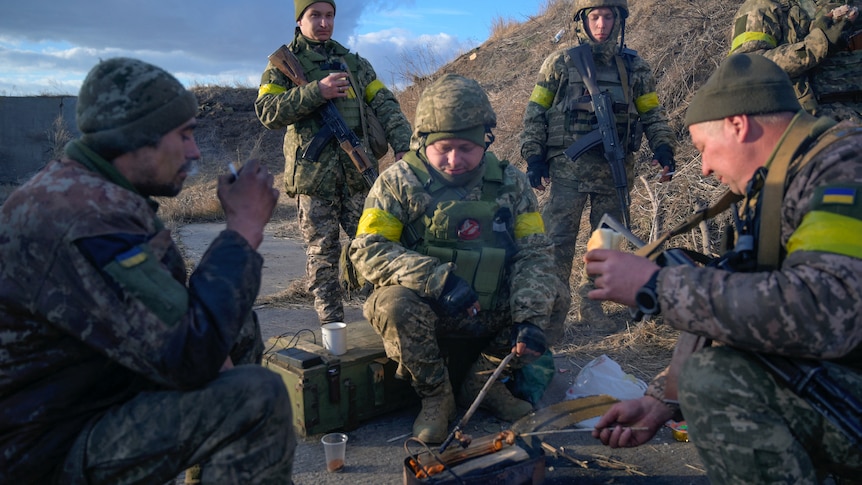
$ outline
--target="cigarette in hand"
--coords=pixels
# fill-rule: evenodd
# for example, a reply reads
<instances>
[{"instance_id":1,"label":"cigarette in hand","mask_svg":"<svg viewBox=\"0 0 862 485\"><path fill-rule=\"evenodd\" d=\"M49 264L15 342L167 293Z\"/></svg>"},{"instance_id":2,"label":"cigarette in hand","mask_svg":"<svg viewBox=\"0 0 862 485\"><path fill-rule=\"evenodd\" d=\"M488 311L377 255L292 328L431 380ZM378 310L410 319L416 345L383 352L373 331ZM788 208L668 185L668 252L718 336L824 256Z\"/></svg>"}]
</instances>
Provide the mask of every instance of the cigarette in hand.
<instances>
[{"instance_id":1,"label":"cigarette in hand","mask_svg":"<svg viewBox=\"0 0 862 485\"><path fill-rule=\"evenodd\" d=\"M238 172L235 166L232 162L229 162L227 166L229 170L233 176L235 181L238 177Z\"/></svg>"}]
</instances>

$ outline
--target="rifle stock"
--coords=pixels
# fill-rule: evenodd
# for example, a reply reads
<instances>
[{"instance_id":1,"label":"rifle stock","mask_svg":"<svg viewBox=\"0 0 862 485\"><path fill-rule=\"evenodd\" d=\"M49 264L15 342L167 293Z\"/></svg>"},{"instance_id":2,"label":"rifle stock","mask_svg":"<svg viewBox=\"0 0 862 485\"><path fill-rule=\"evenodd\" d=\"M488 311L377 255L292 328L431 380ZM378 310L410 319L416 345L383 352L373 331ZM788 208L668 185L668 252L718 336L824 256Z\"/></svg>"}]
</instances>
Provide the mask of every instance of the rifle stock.
<instances>
[{"instance_id":1,"label":"rifle stock","mask_svg":"<svg viewBox=\"0 0 862 485\"><path fill-rule=\"evenodd\" d=\"M303 151L302 157L309 160L317 161L323 149L333 137L337 140L340 148L347 154L369 188L373 185L378 175L361 141L347 125L332 100L327 100L320 112L323 123L323 127L316 134ZM299 87L308 84L301 65L299 61L286 45L283 45L269 56L269 61Z\"/></svg>"},{"instance_id":2,"label":"rifle stock","mask_svg":"<svg viewBox=\"0 0 862 485\"><path fill-rule=\"evenodd\" d=\"M609 162L612 176L619 199L623 221L626 227L631 227L628 212L630 202L625 167L625 150L619 138L613 111L613 102L608 92L601 92L596 80L596 69L590 45L583 44L568 50L569 55L582 78L590 94L592 106L598 122L598 128L586 136L591 144L587 147L588 141L583 142L579 146L577 141L565 150L565 154L573 159L570 154L582 153L593 146L598 145L594 141L597 136L601 138L604 157Z\"/></svg>"}]
</instances>

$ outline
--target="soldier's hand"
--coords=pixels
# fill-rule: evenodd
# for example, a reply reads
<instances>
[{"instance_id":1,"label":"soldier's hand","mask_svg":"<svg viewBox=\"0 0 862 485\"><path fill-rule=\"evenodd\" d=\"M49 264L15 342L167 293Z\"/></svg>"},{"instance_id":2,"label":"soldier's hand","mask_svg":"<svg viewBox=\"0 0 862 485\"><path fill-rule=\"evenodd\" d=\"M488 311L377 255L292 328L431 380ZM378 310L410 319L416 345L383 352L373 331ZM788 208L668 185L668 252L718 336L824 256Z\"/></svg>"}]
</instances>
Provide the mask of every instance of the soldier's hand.
<instances>
[{"instance_id":1,"label":"soldier's hand","mask_svg":"<svg viewBox=\"0 0 862 485\"><path fill-rule=\"evenodd\" d=\"M318 82L321 93L325 99L343 98L348 96L349 93L350 83L347 72L335 72L330 74Z\"/></svg>"},{"instance_id":2,"label":"soldier's hand","mask_svg":"<svg viewBox=\"0 0 862 485\"><path fill-rule=\"evenodd\" d=\"M273 187L274 177L269 171L256 160L251 160L240 169L236 178L231 174L221 175L218 180L217 194L225 214L227 229L236 231L247 240L253 248L257 249L262 241L264 227L271 218L279 196L279 191Z\"/></svg>"},{"instance_id":3,"label":"soldier's hand","mask_svg":"<svg viewBox=\"0 0 862 485\"><path fill-rule=\"evenodd\" d=\"M599 439L605 444L613 448L638 446L649 441L666 421L672 418L674 412L662 402L650 396L645 396L638 399L623 401L615 404L600 418L592 432L592 436Z\"/></svg>"},{"instance_id":4,"label":"soldier's hand","mask_svg":"<svg viewBox=\"0 0 862 485\"><path fill-rule=\"evenodd\" d=\"M443 291L437 301L448 315L452 316L456 316L460 313L467 312L467 316L475 316L479 310L478 297L472 287L467 281L453 273L449 273L444 286Z\"/></svg>"},{"instance_id":5,"label":"soldier's hand","mask_svg":"<svg viewBox=\"0 0 862 485\"><path fill-rule=\"evenodd\" d=\"M527 171L526 173L531 187L540 191L544 191L545 187L543 183L547 183L550 181L549 168L549 164L542 155L531 155L527 161Z\"/></svg>"},{"instance_id":6,"label":"soldier's hand","mask_svg":"<svg viewBox=\"0 0 862 485\"><path fill-rule=\"evenodd\" d=\"M527 362L530 362L544 354L547 349L547 345L544 332L538 327L529 323L517 323L512 326L510 339L513 350L518 357Z\"/></svg>"},{"instance_id":7,"label":"soldier's hand","mask_svg":"<svg viewBox=\"0 0 862 485\"><path fill-rule=\"evenodd\" d=\"M639 290L659 268L656 263L646 258L634 254L613 250L595 249L586 253L584 257L586 263L585 268L586 273L593 277L596 289L590 291L587 296L591 299L600 300L608 300L632 307L636 306L635 296Z\"/></svg>"},{"instance_id":8,"label":"soldier's hand","mask_svg":"<svg viewBox=\"0 0 862 485\"><path fill-rule=\"evenodd\" d=\"M829 43L829 53L845 49L847 46L847 39L844 33L845 29L852 23L847 17L843 17L837 20L833 20L831 16L828 14L816 18L812 23L810 30L821 29L825 35Z\"/></svg>"},{"instance_id":9,"label":"soldier's hand","mask_svg":"<svg viewBox=\"0 0 862 485\"><path fill-rule=\"evenodd\" d=\"M676 166L673 151L669 145L660 145L655 149L652 164L662 166L662 171L659 175L661 183L670 181L676 170Z\"/></svg>"}]
</instances>

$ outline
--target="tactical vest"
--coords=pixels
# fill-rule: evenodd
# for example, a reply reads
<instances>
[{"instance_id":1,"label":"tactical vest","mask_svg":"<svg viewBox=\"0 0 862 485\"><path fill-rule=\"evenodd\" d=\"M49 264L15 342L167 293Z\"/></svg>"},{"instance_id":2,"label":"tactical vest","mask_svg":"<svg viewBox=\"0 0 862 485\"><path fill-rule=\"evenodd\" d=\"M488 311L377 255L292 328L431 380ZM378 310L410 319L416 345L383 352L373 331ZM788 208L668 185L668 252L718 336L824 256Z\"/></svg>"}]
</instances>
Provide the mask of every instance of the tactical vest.
<instances>
[{"instance_id":1,"label":"tactical vest","mask_svg":"<svg viewBox=\"0 0 862 485\"><path fill-rule=\"evenodd\" d=\"M310 48L308 52L303 52L297 55L306 77L309 82L320 81L333 72L343 72L344 70L341 60L343 59L354 79L358 78L357 65L357 60L355 55L348 53L340 56L327 52L327 58L321 62L312 61L309 55L323 55ZM364 86L356 86L361 92L351 92L348 97L332 99L337 108L348 127L361 137L363 134L362 129L360 108L358 103L364 102ZM311 118L316 123L317 119ZM319 130L319 125L315 130Z\"/></svg>"},{"instance_id":2,"label":"tactical vest","mask_svg":"<svg viewBox=\"0 0 862 485\"><path fill-rule=\"evenodd\" d=\"M486 152L484 160L485 170L482 180L482 195L479 201L463 201L470 187L455 187L447 186L433 179L423 161L412 151L403 158L432 197L424 215L403 231L402 244L422 254L438 258L442 263L454 262L456 275L471 283L483 309L493 309L497 302L502 283L506 281L508 268L507 249L512 249L511 222L507 230L509 239L499 231L495 232L495 218L500 208L497 202L499 196L509 190L503 183L503 175L507 162L498 160L492 153Z\"/></svg>"},{"instance_id":3,"label":"tactical vest","mask_svg":"<svg viewBox=\"0 0 862 485\"><path fill-rule=\"evenodd\" d=\"M591 98L581 75L568 55L566 60L568 83L557 95L551 108L547 111L548 123L548 136L547 147L568 147L576 138L596 130L597 120L591 102ZM628 154L637 151L640 147L642 132L639 126L639 116L632 95L632 89L629 79L630 59L636 54L629 49L623 49L623 53L614 55L614 61L611 65L597 64L596 80L600 90L608 92L611 96L618 135Z\"/></svg>"}]
</instances>

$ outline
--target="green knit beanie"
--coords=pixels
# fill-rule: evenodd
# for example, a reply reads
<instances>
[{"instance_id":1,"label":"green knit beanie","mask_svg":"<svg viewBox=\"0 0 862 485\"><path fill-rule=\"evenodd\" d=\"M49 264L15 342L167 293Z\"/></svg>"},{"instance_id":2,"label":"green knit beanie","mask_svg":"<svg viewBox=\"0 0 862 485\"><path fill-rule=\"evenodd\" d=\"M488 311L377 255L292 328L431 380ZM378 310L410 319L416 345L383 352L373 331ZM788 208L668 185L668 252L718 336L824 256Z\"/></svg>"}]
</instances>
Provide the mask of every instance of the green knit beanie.
<instances>
[{"instance_id":1,"label":"green knit beanie","mask_svg":"<svg viewBox=\"0 0 862 485\"><path fill-rule=\"evenodd\" d=\"M740 115L753 115L787 111L796 112L802 109L792 84L787 74L776 64L760 55L754 54L737 54L727 57L694 96L687 110L684 122L686 127L703 122L722 119L729 116Z\"/></svg>"},{"instance_id":2,"label":"green knit beanie","mask_svg":"<svg viewBox=\"0 0 862 485\"><path fill-rule=\"evenodd\" d=\"M81 141L109 161L122 154L133 151L141 147L156 144L163 135L176 128L197 115L197 98L173 76L159 67L132 58L113 58L101 62L91 69L82 84L77 101L76 118L78 129L82 134Z\"/></svg>"},{"instance_id":3,"label":"green knit beanie","mask_svg":"<svg viewBox=\"0 0 862 485\"><path fill-rule=\"evenodd\" d=\"M334 0L294 0L295 6L295 12L297 21L301 18L305 10L314 3L323 2L331 4L334 10L336 10L336 6Z\"/></svg>"},{"instance_id":4,"label":"green knit beanie","mask_svg":"<svg viewBox=\"0 0 862 485\"><path fill-rule=\"evenodd\" d=\"M477 126L459 131L437 132L428 133L426 140L426 145L430 145L439 140L446 139L460 139L467 140L484 147L485 145L485 130L484 126Z\"/></svg>"}]
</instances>

